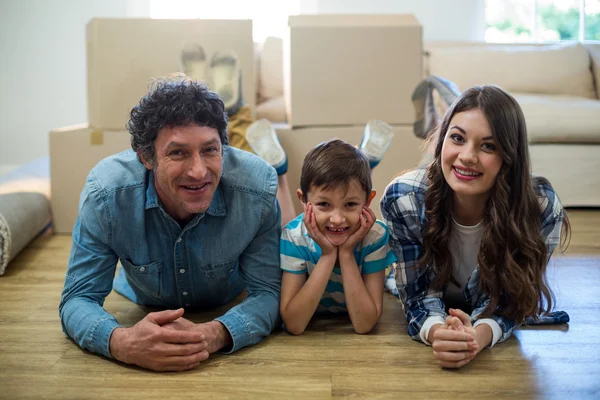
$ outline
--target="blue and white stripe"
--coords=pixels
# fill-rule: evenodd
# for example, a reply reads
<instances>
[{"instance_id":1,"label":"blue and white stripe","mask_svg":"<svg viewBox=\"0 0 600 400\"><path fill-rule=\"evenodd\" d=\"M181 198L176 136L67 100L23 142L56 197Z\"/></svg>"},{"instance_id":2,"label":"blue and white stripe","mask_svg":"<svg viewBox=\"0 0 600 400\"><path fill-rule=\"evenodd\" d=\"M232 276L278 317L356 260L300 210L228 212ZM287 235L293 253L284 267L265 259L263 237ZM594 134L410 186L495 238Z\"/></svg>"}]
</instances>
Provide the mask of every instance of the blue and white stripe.
<instances>
[{"instance_id":1,"label":"blue and white stripe","mask_svg":"<svg viewBox=\"0 0 600 400\"><path fill-rule=\"evenodd\" d=\"M293 220L289 222L283 230L280 243L281 269L286 272L296 274L311 274L322 254L320 247L309 235L303 220L305 214L301 214ZM377 220L362 242L358 244L354 250L355 259L361 274L368 274L377 272L385 269L396 261L396 256L388 245L389 235L388 229L382 221ZM340 267L336 265L332 273L318 308L316 312L347 312Z\"/></svg>"}]
</instances>

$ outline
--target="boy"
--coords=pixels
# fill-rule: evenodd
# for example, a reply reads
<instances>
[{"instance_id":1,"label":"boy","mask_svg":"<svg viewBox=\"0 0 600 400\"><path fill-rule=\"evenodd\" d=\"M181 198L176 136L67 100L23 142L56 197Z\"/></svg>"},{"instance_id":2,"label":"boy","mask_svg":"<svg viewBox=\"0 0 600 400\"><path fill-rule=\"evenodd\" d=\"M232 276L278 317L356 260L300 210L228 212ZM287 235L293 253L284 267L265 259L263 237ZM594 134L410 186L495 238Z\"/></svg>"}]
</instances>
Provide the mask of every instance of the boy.
<instances>
[{"instance_id":1,"label":"boy","mask_svg":"<svg viewBox=\"0 0 600 400\"><path fill-rule=\"evenodd\" d=\"M331 140L315 147L307 154L302 167L300 187L297 193L305 212L288 223L283 231L280 246L282 277L280 312L287 330L293 334L302 334L315 312L326 311L336 313L345 312L349 314L355 333L369 333L381 316L383 298L385 269L397 260L388 245L389 232L382 222L377 220L369 206L376 192L372 188L370 162L364 152L341 140Z\"/></svg>"}]
</instances>

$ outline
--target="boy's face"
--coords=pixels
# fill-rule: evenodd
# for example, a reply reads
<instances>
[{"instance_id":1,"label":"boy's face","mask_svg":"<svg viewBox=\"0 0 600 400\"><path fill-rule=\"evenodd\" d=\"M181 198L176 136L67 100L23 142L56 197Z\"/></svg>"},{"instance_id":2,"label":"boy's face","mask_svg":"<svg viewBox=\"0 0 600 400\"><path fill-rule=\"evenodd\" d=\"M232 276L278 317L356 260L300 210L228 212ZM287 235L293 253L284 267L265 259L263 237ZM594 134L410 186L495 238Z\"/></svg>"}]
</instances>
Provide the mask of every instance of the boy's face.
<instances>
[{"instance_id":1,"label":"boy's face","mask_svg":"<svg viewBox=\"0 0 600 400\"><path fill-rule=\"evenodd\" d=\"M359 229L360 225L361 212L364 206L369 206L373 196L370 194L367 200L367 195L360 185L357 179L353 179L349 184L347 188L342 185L325 190L321 187L311 187L307 195L307 201L313 205L313 210L318 227L321 232L334 246L340 246L354 233Z\"/></svg>"}]
</instances>

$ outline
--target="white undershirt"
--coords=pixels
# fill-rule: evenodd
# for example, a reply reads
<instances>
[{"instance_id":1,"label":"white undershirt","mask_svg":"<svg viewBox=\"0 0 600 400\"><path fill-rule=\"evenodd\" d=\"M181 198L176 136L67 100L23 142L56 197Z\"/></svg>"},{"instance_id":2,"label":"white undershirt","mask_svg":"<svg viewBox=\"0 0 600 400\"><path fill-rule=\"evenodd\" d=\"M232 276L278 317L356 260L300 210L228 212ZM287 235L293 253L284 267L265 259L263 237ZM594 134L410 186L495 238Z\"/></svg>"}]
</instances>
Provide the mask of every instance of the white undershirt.
<instances>
[{"instance_id":1,"label":"white undershirt","mask_svg":"<svg viewBox=\"0 0 600 400\"><path fill-rule=\"evenodd\" d=\"M445 302L458 303L465 301L464 294L464 289L471 275L478 265L477 259L484 228L483 221L473 226L466 226L458 223L453 219L453 226L450 239L449 246L453 261L454 269L453 275L458 284L449 283L444 294L443 299ZM427 340L430 328L436 324L445 324L445 319L440 316L431 316L426 319L420 331L420 337L424 343L429 344ZM490 348L499 340L502 335L502 331L498 323L489 317L475 322L474 327L484 323L489 325L492 330L493 337Z\"/></svg>"}]
</instances>

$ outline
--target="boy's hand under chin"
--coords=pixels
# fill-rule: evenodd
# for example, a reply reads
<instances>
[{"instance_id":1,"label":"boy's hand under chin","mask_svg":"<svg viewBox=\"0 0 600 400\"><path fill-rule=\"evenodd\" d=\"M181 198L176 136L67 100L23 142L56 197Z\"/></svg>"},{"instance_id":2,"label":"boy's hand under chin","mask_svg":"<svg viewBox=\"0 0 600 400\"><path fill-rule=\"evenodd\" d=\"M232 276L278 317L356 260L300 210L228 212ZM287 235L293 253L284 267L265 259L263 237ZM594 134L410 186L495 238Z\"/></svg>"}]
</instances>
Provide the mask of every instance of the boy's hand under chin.
<instances>
[{"instance_id":1,"label":"boy's hand under chin","mask_svg":"<svg viewBox=\"0 0 600 400\"><path fill-rule=\"evenodd\" d=\"M322 251L322 255L325 256L337 255L338 247L333 245L327 238L319 229L317 224L315 215L313 211L313 206L310 202L305 207L304 223L308 232L309 236L318 244Z\"/></svg>"},{"instance_id":2,"label":"boy's hand under chin","mask_svg":"<svg viewBox=\"0 0 600 400\"><path fill-rule=\"evenodd\" d=\"M343 244L339 246L339 251L352 254L354 249L358 243L362 241L373 226L375 222L376 218L374 212L370 208L365 206L361 211L360 222L360 226L357 231L352 234Z\"/></svg>"}]
</instances>

